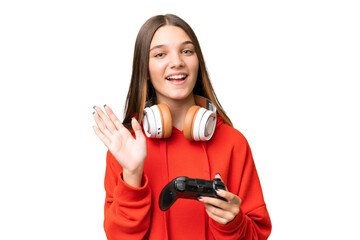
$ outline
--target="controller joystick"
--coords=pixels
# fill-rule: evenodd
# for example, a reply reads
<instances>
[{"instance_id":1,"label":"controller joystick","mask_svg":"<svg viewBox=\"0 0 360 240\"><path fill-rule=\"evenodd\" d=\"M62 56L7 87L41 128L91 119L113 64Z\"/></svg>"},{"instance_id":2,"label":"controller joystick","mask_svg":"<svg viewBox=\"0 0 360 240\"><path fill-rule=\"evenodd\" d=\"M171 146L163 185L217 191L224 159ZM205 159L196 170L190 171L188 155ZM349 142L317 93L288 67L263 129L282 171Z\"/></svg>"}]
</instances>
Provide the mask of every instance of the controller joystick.
<instances>
[{"instance_id":1,"label":"controller joystick","mask_svg":"<svg viewBox=\"0 0 360 240\"><path fill-rule=\"evenodd\" d=\"M161 210L164 211L171 207L175 202L179 198L192 199L196 199L201 196L205 196L214 197L225 201L227 200L221 197L216 194L216 190L220 189L225 190L225 186L221 179L217 178L210 181L201 179L194 179L186 177L177 177L170 182L165 186L161 192L159 200L159 205Z\"/></svg>"}]
</instances>

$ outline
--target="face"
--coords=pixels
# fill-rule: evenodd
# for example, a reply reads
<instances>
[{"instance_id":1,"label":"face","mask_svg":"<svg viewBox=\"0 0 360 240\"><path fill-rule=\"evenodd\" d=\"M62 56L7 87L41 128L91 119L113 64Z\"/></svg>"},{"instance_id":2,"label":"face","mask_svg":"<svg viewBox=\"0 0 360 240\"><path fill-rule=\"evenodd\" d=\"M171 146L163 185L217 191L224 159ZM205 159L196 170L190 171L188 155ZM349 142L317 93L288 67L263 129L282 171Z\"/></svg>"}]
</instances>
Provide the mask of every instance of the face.
<instances>
[{"instance_id":1,"label":"face","mask_svg":"<svg viewBox=\"0 0 360 240\"><path fill-rule=\"evenodd\" d=\"M194 46L189 37L180 27L166 25L160 28L156 31L150 45L149 68L150 78L151 82L155 89L157 99L157 103L164 103L175 100L185 100L193 97L192 92L196 82L198 72L199 64Z\"/></svg>"}]
</instances>

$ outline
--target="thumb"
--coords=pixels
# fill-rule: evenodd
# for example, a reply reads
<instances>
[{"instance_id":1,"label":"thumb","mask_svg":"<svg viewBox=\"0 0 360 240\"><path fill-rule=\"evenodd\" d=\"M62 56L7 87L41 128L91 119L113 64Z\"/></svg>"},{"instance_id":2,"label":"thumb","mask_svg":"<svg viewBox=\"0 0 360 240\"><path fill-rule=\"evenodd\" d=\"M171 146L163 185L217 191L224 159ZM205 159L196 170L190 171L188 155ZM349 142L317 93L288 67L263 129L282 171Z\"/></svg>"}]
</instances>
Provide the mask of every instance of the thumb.
<instances>
[{"instance_id":1,"label":"thumb","mask_svg":"<svg viewBox=\"0 0 360 240\"><path fill-rule=\"evenodd\" d=\"M134 118L133 117L131 121L132 127L133 128L136 138L137 139L143 137L142 129L140 125L136 119Z\"/></svg>"},{"instance_id":2,"label":"thumb","mask_svg":"<svg viewBox=\"0 0 360 240\"><path fill-rule=\"evenodd\" d=\"M224 184L224 182L220 174L221 173L216 173L215 178L216 178L220 179ZM225 186L226 191L228 191L227 187Z\"/></svg>"}]
</instances>

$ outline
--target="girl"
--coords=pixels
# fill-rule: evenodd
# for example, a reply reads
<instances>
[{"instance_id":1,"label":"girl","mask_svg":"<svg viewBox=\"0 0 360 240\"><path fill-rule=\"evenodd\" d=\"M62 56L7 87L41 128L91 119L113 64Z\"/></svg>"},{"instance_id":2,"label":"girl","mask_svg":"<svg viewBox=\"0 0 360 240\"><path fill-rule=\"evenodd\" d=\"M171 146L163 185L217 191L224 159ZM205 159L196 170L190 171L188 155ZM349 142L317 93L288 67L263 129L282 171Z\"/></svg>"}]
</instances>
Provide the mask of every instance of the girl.
<instances>
[{"instance_id":1,"label":"girl","mask_svg":"<svg viewBox=\"0 0 360 240\"><path fill-rule=\"evenodd\" d=\"M177 16L168 14L152 17L143 25L138 34L135 45L132 76L125 107L125 117L122 123L114 114L109 106L104 105L105 113L99 107L95 106L94 118L97 125L94 129L95 133L108 149L105 182L106 195L104 228L108 239L267 239L271 230L271 222L265 205L259 180L248 143L242 134L232 127L232 123L218 101L209 79L198 40L189 25ZM221 178L228 190L220 190L216 193L227 201L210 197L201 197L197 200L179 199L166 211L161 211L158 204L160 192L168 182L180 176L210 180L216 177Z\"/></svg>"}]
</instances>

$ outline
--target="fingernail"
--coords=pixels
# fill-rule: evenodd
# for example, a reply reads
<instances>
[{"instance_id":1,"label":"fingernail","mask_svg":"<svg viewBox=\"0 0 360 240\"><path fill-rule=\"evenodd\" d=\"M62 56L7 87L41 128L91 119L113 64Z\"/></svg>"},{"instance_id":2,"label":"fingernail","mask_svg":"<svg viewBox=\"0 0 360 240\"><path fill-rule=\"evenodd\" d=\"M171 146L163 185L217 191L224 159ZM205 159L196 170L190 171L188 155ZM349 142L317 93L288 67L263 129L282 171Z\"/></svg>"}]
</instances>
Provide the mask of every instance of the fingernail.
<instances>
[{"instance_id":1,"label":"fingernail","mask_svg":"<svg viewBox=\"0 0 360 240\"><path fill-rule=\"evenodd\" d=\"M216 189L218 190L215 190L217 194L220 194L225 191L221 189Z\"/></svg>"},{"instance_id":2,"label":"fingernail","mask_svg":"<svg viewBox=\"0 0 360 240\"><path fill-rule=\"evenodd\" d=\"M94 109L97 107L94 105L93 108Z\"/></svg>"},{"instance_id":3,"label":"fingernail","mask_svg":"<svg viewBox=\"0 0 360 240\"><path fill-rule=\"evenodd\" d=\"M197 198L198 201L202 201L203 200L201 196Z\"/></svg>"},{"instance_id":4,"label":"fingernail","mask_svg":"<svg viewBox=\"0 0 360 240\"><path fill-rule=\"evenodd\" d=\"M95 113L97 112L93 112L93 116Z\"/></svg>"},{"instance_id":5,"label":"fingernail","mask_svg":"<svg viewBox=\"0 0 360 240\"><path fill-rule=\"evenodd\" d=\"M105 103L104 108L107 106Z\"/></svg>"}]
</instances>

